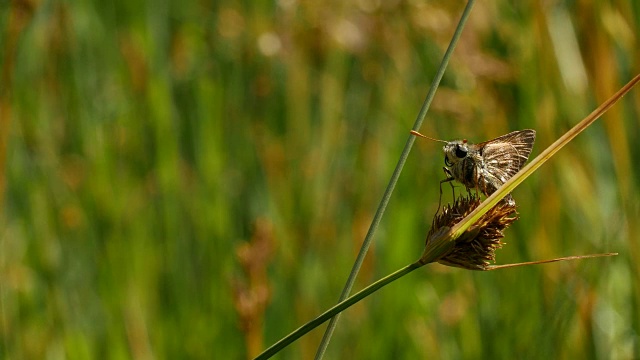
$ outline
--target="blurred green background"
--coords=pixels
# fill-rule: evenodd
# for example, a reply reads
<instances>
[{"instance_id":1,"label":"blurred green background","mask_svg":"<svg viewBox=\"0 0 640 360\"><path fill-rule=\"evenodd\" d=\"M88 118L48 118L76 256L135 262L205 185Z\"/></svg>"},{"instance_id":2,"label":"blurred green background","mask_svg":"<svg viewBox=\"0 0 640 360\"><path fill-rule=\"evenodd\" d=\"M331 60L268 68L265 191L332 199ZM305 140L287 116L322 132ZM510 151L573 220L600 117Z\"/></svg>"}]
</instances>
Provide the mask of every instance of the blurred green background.
<instances>
[{"instance_id":1,"label":"blurred green background","mask_svg":"<svg viewBox=\"0 0 640 360\"><path fill-rule=\"evenodd\" d=\"M155 1L66 1L16 0L0 2L1 53L0 114L3 207L0 252L0 358L17 359L176 359L240 359L250 357L335 304L463 8L465 2L401 0ZM521 219L506 233L506 246L496 254L498 264L601 252L620 252L616 257L480 273L431 264L396 282L343 313L326 358L383 359L574 358L623 359L640 358L640 166L640 91L638 87L515 191ZM480 1L475 6L421 132L442 139L466 138L477 143L523 127L537 129L534 157L639 72L639 1L551 1ZM356 290L419 258L438 199L438 181L443 178L441 144L419 140L413 148L356 284ZM312 359L325 327L321 327L278 354L281 359Z\"/></svg>"}]
</instances>

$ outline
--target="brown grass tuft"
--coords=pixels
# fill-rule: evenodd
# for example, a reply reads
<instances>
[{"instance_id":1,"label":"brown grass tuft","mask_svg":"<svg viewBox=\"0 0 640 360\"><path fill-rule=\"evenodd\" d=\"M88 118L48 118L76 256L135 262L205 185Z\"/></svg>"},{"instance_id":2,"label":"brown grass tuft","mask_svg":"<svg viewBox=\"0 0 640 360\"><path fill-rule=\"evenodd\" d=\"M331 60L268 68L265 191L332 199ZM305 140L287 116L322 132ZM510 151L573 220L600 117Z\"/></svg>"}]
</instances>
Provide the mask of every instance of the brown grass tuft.
<instances>
[{"instance_id":1,"label":"brown grass tuft","mask_svg":"<svg viewBox=\"0 0 640 360\"><path fill-rule=\"evenodd\" d=\"M501 201L484 215L458 238L454 242L454 246L437 260L441 264L473 270L487 270L491 262L495 262L495 251L503 246L501 240L504 236L504 230L517 219L516 206L506 201ZM470 195L466 197L462 196L455 200L453 205L449 204L444 207L443 211L435 216L432 226L427 236L426 248L430 246L430 242L434 240L442 229L452 227L459 222L480 205L481 201L478 197Z\"/></svg>"}]
</instances>

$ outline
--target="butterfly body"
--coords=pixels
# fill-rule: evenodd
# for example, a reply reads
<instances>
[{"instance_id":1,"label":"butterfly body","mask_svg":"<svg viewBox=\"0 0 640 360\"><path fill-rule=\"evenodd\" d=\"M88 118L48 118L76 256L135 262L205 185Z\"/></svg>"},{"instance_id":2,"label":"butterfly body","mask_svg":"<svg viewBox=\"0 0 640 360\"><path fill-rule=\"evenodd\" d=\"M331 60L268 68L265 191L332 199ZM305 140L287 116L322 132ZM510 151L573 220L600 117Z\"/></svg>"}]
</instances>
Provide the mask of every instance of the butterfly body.
<instances>
[{"instance_id":1,"label":"butterfly body","mask_svg":"<svg viewBox=\"0 0 640 360\"><path fill-rule=\"evenodd\" d=\"M479 144L471 144L464 140L449 141L443 148L445 156L445 172L447 176L446 181L456 180L464 185L468 189L478 189L488 197L523 167L531 152L535 138L535 131L529 129L513 132ZM513 201L509 195L508 200Z\"/></svg>"},{"instance_id":2,"label":"butterfly body","mask_svg":"<svg viewBox=\"0 0 640 360\"><path fill-rule=\"evenodd\" d=\"M411 130L411 134L435 141L439 141L446 144L442 149L444 153L444 172L448 177L440 183L456 180L464 185L468 190L475 189L481 191L487 196L491 195L521 169L528 160L536 138L536 131L529 129L510 132L494 139L476 144L471 144L464 140L445 141L432 138L421 134L415 130ZM504 199L510 203L516 204L509 193ZM442 186L439 192L442 196Z\"/></svg>"}]
</instances>

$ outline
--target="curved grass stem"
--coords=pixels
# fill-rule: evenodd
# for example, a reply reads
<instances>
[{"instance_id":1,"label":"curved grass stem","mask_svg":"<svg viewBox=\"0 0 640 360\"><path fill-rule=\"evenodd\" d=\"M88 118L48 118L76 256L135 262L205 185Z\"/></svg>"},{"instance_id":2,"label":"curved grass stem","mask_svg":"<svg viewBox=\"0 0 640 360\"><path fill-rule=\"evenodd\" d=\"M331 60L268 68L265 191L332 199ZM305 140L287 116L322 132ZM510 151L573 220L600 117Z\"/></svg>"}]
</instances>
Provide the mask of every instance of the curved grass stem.
<instances>
[{"instance_id":1,"label":"curved grass stem","mask_svg":"<svg viewBox=\"0 0 640 360\"><path fill-rule=\"evenodd\" d=\"M409 153L415 140L415 136L410 136L406 143L402 153L393 174L382 198L364 241L340 296L339 301L343 301L350 293L358 273L370 246L374 234L383 215ZM413 130L419 130L425 118L440 82L443 76L451 56L460 37L465 24L469 16L475 0L469 0L465 8L436 74L420 111L413 126ZM316 360L322 359L339 318L339 314L332 318L324 334L315 356Z\"/></svg>"},{"instance_id":2,"label":"curved grass stem","mask_svg":"<svg viewBox=\"0 0 640 360\"><path fill-rule=\"evenodd\" d=\"M373 283L354 295L340 302L317 317L299 328L277 342L267 349L254 359L259 360L268 359L293 342L307 333L341 312L383 287L405 275L423 266L425 264L418 261L402 268L391 274Z\"/></svg>"}]
</instances>

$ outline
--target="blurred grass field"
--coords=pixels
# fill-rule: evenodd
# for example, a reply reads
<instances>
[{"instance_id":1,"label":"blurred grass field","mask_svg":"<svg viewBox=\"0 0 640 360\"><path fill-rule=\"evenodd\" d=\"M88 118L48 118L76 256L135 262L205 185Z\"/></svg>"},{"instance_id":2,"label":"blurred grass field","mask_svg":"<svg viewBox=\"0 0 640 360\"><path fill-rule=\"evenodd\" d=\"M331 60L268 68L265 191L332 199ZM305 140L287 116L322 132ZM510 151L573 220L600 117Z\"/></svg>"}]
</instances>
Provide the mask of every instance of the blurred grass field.
<instances>
[{"instance_id":1,"label":"blurred grass field","mask_svg":"<svg viewBox=\"0 0 640 360\"><path fill-rule=\"evenodd\" d=\"M461 1L254 1L177 2L16 0L0 2L1 54L0 104L3 204L0 255L0 359L151 359L240 359L250 357L335 304L465 3ZM410 359L549 358L640 359L640 88L634 90L514 192L521 218L508 230L498 264L601 252L620 252L617 257L479 273L432 264L387 287L344 313L327 352L326 359ZM640 71L640 3L635 1L552 1L540 2L477 1L421 132L442 139L466 138L477 143L521 128L537 129L534 157ZM443 177L441 144L419 140L413 148L357 282L356 290L419 258L438 199L438 183ZM325 327L312 332L279 354L282 359L312 359Z\"/></svg>"}]
</instances>

